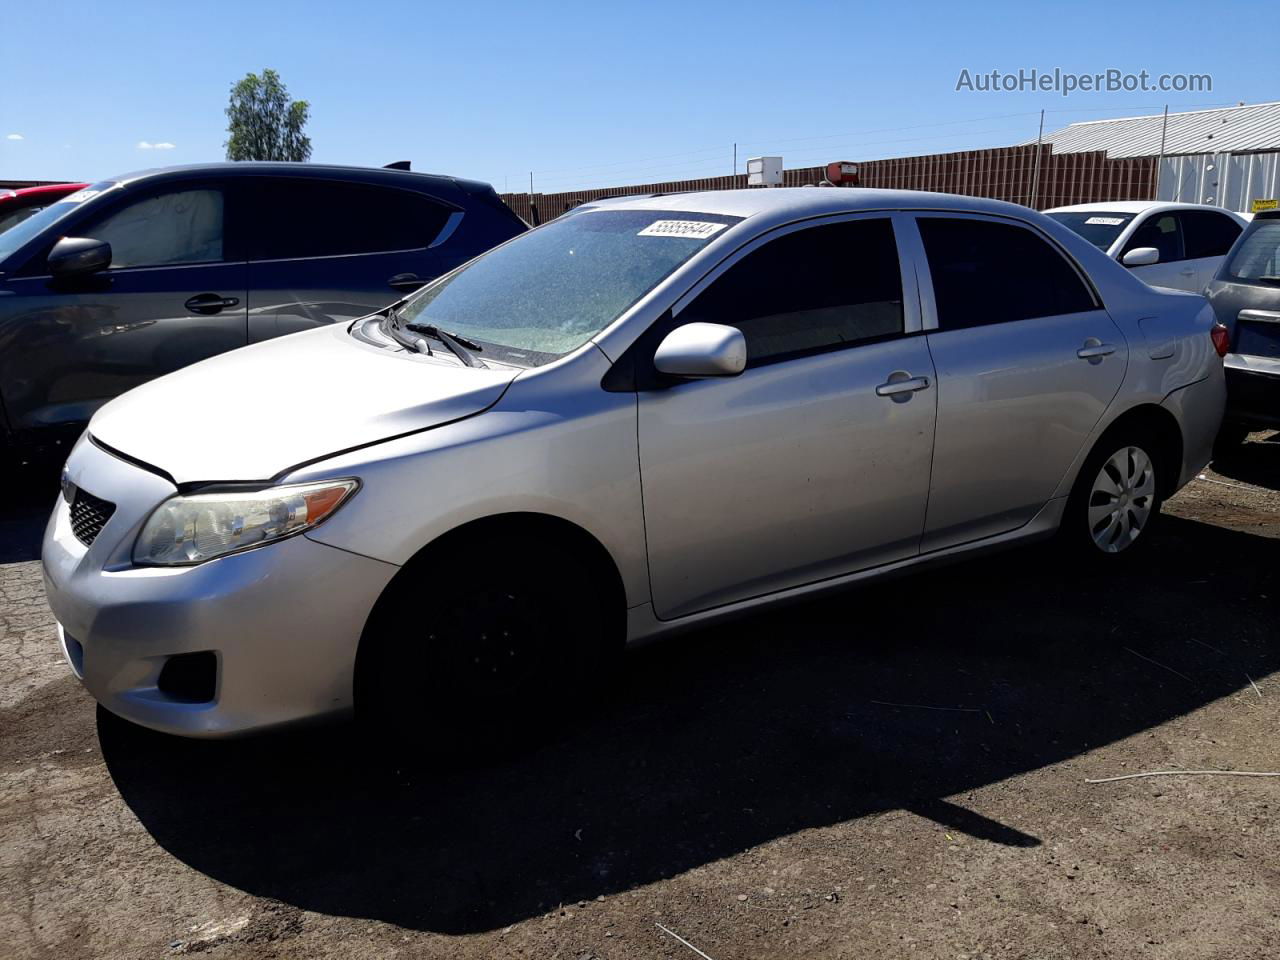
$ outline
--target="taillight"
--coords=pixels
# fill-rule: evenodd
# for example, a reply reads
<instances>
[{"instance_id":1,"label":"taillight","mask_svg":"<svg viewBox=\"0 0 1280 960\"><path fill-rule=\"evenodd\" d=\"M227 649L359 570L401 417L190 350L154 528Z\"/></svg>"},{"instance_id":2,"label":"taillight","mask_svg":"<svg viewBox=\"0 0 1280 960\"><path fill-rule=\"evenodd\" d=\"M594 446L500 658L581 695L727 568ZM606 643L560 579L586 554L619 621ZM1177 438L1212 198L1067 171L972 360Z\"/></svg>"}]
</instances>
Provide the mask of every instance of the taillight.
<instances>
[{"instance_id":1,"label":"taillight","mask_svg":"<svg viewBox=\"0 0 1280 960\"><path fill-rule=\"evenodd\" d=\"M1228 328L1220 322L1216 322L1211 329L1210 335L1217 354L1221 357L1225 357L1230 349L1230 334Z\"/></svg>"}]
</instances>

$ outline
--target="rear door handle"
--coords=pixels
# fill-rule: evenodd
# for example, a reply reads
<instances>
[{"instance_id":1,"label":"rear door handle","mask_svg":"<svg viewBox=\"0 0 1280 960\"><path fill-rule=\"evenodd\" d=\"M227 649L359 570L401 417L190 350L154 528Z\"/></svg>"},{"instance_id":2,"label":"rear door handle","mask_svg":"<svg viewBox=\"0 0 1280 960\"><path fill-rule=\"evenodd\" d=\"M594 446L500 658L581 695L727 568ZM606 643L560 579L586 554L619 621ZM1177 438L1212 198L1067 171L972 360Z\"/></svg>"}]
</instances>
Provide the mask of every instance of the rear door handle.
<instances>
[{"instance_id":1,"label":"rear door handle","mask_svg":"<svg viewBox=\"0 0 1280 960\"><path fill-rule=\"evenodd\" d=\"M226 307L233 307L239 304L239 299L234 297L224 297L215 293L206 293L193 296L185 301L184 305L190 312L205 315L216 314Z\"/></svg>"},{"instance_id":2,"label":"rear door handle","mask_svg":"<svg viewBox=\"0 0 1280 960\"><path fill-rule=\"evenodd\" d=\"M1114 345L1102 342L1097 339L1090 337L1076 353L1078 358L1087 360L1100 362L1101 359L1114 353L1116 349Z\"/></svg>"},{"instance_id":3,"label":"rear door handle","mask_svg":"<svg viewBox=\"0 0 1280 960\"><path fill-rule=\"evenodd\" d=\"M1239 311L1237 316L1240 321L1246 321L1276 323L1280 323L1280 312L1256 309L1243 309Z\"/></svg>"},{"instance_id":4,"label":"rear door handle","mask_svg":"<svg viewBox=\"0 0 1280 960\"><path fill-rule=\"evenodd\" d=\"M891 374L891 380L876 386L876 395L883 397L893 397L916 392L926 389L931 385L928 377L905 377L901 379L893 379Z\"/></svg>"},{"instance_id":5,"label":"rear door handle","mask_svg":"<svg viewBox=\"0 0 1280 960\"><path fill-rule=\"evenodd\" d=\"M392 277L387 281L389 287L396 290L410 292L421 288L427 281L420 278L415 274L411 273L401 273Z\"/></svg>"}]
</instances>

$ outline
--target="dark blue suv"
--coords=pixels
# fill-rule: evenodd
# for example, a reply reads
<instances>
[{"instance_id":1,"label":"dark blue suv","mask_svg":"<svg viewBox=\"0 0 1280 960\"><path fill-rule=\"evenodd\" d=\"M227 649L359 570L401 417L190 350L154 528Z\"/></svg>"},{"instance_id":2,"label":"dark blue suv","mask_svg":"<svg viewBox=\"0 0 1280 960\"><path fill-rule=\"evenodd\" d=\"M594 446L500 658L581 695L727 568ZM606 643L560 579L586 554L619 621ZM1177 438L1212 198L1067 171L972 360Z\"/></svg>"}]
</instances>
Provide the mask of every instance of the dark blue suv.
<instances>
[{"instance_id":1,"label":"dark blue suv","mask_svg":"<svg viewBox=\"0 0 1280 960\"><path fill-rule=\"evenodd\" d=\"M0 236L0 444L62 437L58 428L79 429L103 402L147 380L236 347L323 324L349 321L379 309L527 228L486 183L398 170L278 163L225 163L146 171L94 184L50 206Z\"/></svg>"}]
</instances>

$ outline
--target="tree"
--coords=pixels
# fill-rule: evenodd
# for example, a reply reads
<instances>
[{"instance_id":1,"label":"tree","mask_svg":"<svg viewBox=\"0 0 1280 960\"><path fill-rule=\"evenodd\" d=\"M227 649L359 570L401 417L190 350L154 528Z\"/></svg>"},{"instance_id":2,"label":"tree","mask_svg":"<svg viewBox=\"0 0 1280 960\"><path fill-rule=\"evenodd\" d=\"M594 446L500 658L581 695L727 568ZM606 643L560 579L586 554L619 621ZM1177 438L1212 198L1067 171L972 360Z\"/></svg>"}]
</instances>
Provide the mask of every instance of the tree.
<instances>
[{"instance_id":1,"label":"tree","mask_svg":"<svg viewBox=\"0 0 1280 960\"><path fill-rule=\"evenodd\" d=\"M227 160L307 161L311 154L311 142L302 130L309 117L308 101L290 101L287 89L273 69L265 69L261 76L249 73L232 87L227 111L229 140L224 143Z\"/></svg>"}]
</instances>

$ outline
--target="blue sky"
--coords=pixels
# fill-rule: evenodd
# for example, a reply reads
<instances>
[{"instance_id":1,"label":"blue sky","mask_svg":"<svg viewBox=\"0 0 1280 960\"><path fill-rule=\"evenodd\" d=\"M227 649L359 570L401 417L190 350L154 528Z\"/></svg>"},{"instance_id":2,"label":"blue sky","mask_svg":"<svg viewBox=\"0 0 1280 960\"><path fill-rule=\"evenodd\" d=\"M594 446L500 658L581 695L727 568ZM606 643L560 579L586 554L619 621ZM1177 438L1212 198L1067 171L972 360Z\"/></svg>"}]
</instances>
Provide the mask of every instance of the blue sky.
<instances>
[{"instance_id":1,"label":"blue sky","mask_svg":"<svg viewBox=\"0 0 1280 960\"><path fill-rule=\"evenodd\" d=\"M782 154L788 167L1007 144L1035 137L1042 107L1048 130L1080 120L1207 105L1280 99L1272 39L1249 7L1126 3L848 4L817 2L556 3L290 2L225 0L201 6L123 0L109 5L55 1L8 5L0 47L0 179L95 179L141 167L222 159L228 89L244 73L274 67L297 98L311 101L313 160L376 165L409 158L416 169L487 179L498 189L527 190L530 170L537 190L559 190L728 173L737 141L740 165L748 155ZM1211 93L955 92L958 74L1034 68L1085 73L1108 69L1213 75Z\"/></svg>"}]
</instances>

